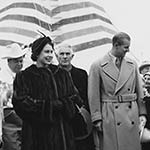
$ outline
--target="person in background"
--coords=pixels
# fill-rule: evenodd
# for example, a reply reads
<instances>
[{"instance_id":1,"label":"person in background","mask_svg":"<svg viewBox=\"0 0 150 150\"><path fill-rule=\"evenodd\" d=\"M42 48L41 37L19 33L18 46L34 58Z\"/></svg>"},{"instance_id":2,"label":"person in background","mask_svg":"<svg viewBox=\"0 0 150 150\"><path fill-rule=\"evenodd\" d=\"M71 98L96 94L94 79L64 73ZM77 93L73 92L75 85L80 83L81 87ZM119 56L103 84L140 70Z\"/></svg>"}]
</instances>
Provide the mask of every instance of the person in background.
<instances>
[{"instance_id":1,"label":"person in background","mask_svg":"<svg viewBox=\"0 0 150 150\"><path fill-rule=\"evenodd\" d=\"M3 115L3 102L1 96L1 94L3 90L3 84L0 80L0 149L1 149L3 145L2 134L2 129Z\"/></svg>"},{"instance_id":2,"label":"person in background","mask_svg":"<svg viewBox=\"0 0 150 150\"><path fill-rule=\"evenodd\" d=\"M15 112L13 108L12 102L13 84L14 79L17 72L18 73L23 67L23 60L27 51L27 49L23 49L16 43L14 43L6 47L7 55L1 58L4 59L8 62L6 62L6 66L3 66L2 70L0 72L0 79L1 83L0 94L0 100L2 104L4 115L4 120L2 124L2 135L4 144L3 146L3 150L20 150L21 146L21 131L22 121L19 117Z\"/></svg>"},{"instance_id":3,"label":"person in background","mask_svg":"<svg viewBox=\"0 0 150 150\"><path fill-rule=\"evenodd\" d=\"M22 132L22 145L21 150L76 150L75 144L74 137L71 125L71 120L74 116L76 112L75 106L77 103L81 103L79 97L76 92L69 76L68 72L58 67L52 63L53 56L54 50L54 45L52 41L49 37L45 36L37 39L33 42L31 47L32 51L31 54L31 58L35 63L30 66L23 71L19 72L16 76L14 83L14 92L12 100L16 112L23 121Z\"/></svg>"},{"instance_id":4,"label":"person in background","mask_svg":"<svg viewBox=\"0 0 150 150\"><path fill-rule=\"evenodd\" d=\"M143 76L144 80L144 86L143 84L144 92L144 99L143 99L145 103L147 112L146 118L147 116L147 121L145 125L144 126L144 127L146 131L145 131L148 136L149 134L149 139L145 140L147 141L145 142L146 141L142 142L142 150L149 150L150 146L150 72L146 72Z\"/></svg>"},{"instance_id":5,"label":"person in background","mask_svg":"<svg viewBox=\"0 0 150 150\"><path fill-rule=\"evenodd\" d=\"M147 117L147 121L144 127L144 129L145 127L147 131L150 130L150 62L148 61L143 61L139 68L139 70L141 74L143 81L144 79L143 83L144 83L143 87L144 91L144 99L143 99L145 103L147 112L147 116L145 117ZM149 150L150 146L150 141L148 142L147 140L146 142L142 142L142 150Z\"/></svg>"},{"instance_id":6,"label":"person in background","mask_svg":"<svg viewBox=\"0 0 150 150\"><path fill-rule=\"evenodd\" d=\"M64 43L60 45L56 48L56 57L58 61L59 65L59 67L64 69L68 71L69 72L75 86L79 93L79 94L83 101L83 104L88 111L89 111L89 107L87 93L87 87L88 77L87 72L83 69L75 67L71 62L74 56L74 53L72 48L71 45L67 44L68 43ZM80 140L76 140L76 144L77 150L94 150L94 144L92 134L90 134L87 138ZM76 132L80 132L78 128Z\"/></svg>"},{"instance_id":7,"label":"person in background","mask_svg":"<svg viewBox=\"0 0 150 150\"><path fill-rule=\"evenodd\" d=\"M146 61L148 60L144 61L143 61L139 68L139 70L140 74L144 75L146 72L150 72L150 61Z\"/></svg>"},{"instance_id":8,"label":"person in background","mask_svg":"<svg viewBox=\"0 0 150 150\"><path fill-rule=\"evenodd\" d=\"M139 119L141 123L144 120L146 123L146 119L145 117L146 111L144 103L142 100L144 96L143 94L142 83L137 64L135 61L130 59L125 56L129 49L131 40L129 35L123 32L120 32L113 36L112 41L112 47L110 51L102 58L94 62L91 66L89 74L88 87L88 93L90 109L95 132L94 137L96 148L96 150L141 150L140 138L139 133Z\"/></svg>"}]
</instances>

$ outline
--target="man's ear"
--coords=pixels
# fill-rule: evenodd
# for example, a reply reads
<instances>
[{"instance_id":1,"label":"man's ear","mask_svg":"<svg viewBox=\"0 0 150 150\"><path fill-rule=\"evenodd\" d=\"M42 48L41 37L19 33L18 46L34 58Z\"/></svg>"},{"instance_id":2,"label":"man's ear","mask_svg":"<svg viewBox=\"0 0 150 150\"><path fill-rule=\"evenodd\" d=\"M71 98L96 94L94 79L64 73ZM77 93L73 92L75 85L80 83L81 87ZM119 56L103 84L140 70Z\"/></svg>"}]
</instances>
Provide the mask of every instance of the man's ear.
<instances>
[{"instance_id":1,"label":"man's ear","mask_svg":"<svg viewBox=\"0 0 150 150\"><path fill-rule=\"evenodd\" d=\"M75 54L72 54L72 58L70 59L73 59L74 55Z\"/></svg>"},{"instance_id":2,"label":"man's ear","mask_svg":"<svg viewBox=\"0 0 150 150\"><path fill-rule=\"evenodd\" d=\"M114 45L116 48L116 50L119 46L118 42L117 44L116 42Z\"/></svg>"}]
</instances>

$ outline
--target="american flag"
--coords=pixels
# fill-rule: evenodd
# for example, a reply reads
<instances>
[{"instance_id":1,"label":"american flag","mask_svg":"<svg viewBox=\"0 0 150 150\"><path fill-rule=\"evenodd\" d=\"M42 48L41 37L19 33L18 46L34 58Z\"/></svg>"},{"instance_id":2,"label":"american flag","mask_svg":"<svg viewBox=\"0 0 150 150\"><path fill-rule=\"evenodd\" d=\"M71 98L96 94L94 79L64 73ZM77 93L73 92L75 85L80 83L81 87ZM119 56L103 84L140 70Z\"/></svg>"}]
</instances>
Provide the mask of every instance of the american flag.
<instances>
[{"instance_id":1,"label":"american flag","mask_svg":"<svg viewBox=\"0 0 150 150\"><path fill-rule=\"evenodd\" d=\"M28 44L32 42L36 38L41 35L38 31L40 31L47 35L51 36L56 44L61 44L59 43L65 42L69 43L73 46L75 51L80 51L88 49L95 47L102 46L100 45L111 43L111 38L117 31L101 4L101 0L12 0L4 0L6 1L1 0L0 13L0 45L4 46L9 44L13 42L16 42L20 44Z\"/></svg>"}]
</instances>

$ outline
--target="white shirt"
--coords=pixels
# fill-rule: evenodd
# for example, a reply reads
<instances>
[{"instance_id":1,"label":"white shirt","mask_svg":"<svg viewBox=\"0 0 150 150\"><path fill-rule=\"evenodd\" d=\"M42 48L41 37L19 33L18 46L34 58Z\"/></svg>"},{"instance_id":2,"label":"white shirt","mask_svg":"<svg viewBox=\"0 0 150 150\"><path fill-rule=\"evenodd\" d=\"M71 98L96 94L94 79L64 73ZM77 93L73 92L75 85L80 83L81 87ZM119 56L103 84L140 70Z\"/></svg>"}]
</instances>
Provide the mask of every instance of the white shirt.
<instances>
[{"instance_id":1,"label":"white shirt","mask_svg":"<svg viewBox=\"0 0 150 150\"><path fill-rule=\"evenodd\" d=\"M113 55L112 55L110 51L109 54L111 57L114 64L116 63L116 59L118 59Z\"/></svg>"},{"instance_id":2,"label":"white shirt","mask_svg":"<svg viewBox=\"0 0 150 150\"><path fill-rule=\"evenodd\" d=\"M13 83L16 73L13 73L9 67L8 66L7 64L5 67L4 65L2 69L1 67L0 74L0 81L4 82L8 84L13 84Z\"/></svg>"}]
</instances>

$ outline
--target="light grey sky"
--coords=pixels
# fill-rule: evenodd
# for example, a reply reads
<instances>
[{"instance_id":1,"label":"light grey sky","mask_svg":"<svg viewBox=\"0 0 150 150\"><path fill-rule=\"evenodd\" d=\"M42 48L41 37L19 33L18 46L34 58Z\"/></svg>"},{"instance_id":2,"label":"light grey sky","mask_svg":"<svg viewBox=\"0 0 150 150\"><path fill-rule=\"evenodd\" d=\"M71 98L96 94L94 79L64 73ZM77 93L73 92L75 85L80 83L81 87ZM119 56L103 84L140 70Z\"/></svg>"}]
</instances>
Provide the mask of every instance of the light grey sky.
<instances>
[{"instance_id":1,"label":"light grey sky","mask_svg":"<svg viewBox=\"0 0 150 150\"><path fill-rule=\"evenodd\" d=\"M150 44L149 46L150 40L150 1L148 0L102 0L103 6L107 13L110 17L113 23L117 28L119 31L123 31L128 33L131 37L132 38L131 45L131 49L132 53L139 59L142 60L149 59L150 61Z\"/></svg>"}]
</instances>

